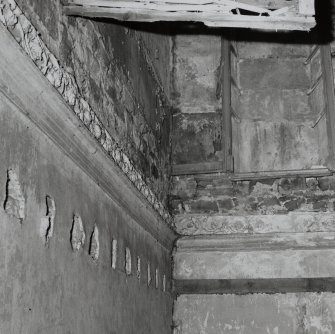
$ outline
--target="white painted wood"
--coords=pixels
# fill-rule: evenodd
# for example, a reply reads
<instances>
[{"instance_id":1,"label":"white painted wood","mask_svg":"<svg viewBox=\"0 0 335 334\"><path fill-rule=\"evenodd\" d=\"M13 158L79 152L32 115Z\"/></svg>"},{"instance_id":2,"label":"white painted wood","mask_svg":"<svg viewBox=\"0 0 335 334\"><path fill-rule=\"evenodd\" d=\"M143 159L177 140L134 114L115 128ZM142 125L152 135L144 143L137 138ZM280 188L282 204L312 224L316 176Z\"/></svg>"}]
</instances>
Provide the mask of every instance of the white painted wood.
<instances>
[{"instance_id":1,"label":"white painted wood","mask_svg":"<svg viewBox=\"0 0 335 334\"><path fill-rule=\"evenodd\" d=\"M316 14L315 13L314 0L299 0L299 13L302 15L312 16Z\"/></svg>"},{"instance_id":2,"label":"white painted wood","mask_svg":"<svg viewBox=\"0 0 335 334\"><path fill-rule=\"evenodd\" d=\"M244 2L228 0L149 0L138 1L120 0L115 1L111 0L68 0L64 9L66 14L71 15L77 15L89 17L98 17L111 18L123 21L155 22L160 21L195 21L202 22L208 26L215 27L242 27L262 29L289 30L309 30L316 24L312 12L309 8L310 14L300 15L297 9L297 1L293 2L293 6L284 6L285 2L279 1L272 2L272 6L269 10L270 1L253 1L249 0ZM244 15L240 14L242 10L252 14Z\"/></svg>"}]
</instances>

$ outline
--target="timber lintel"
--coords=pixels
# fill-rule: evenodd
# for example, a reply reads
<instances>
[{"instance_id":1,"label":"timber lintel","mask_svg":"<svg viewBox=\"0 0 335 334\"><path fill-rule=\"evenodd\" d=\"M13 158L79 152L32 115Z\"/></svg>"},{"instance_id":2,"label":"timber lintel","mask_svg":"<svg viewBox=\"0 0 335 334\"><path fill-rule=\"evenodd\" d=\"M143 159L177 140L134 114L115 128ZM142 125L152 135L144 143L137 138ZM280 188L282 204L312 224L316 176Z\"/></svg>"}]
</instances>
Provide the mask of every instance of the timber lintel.
<instances>
[{"instance_id":1,"label":"timber lintel","mask_svg":"<svg viewBox=\"0 0 335 334\"><path fill-rule=\"evenodd\" d=\"M287 1L279 0L274 1L264 0L247 0L243 1L221 0L147 0L140 1L122 0L115 1L113 0L66 0L64 9L66 14L71 15L77 15L87 17L93 17L110 18L122 21L153 22L162 21L184 21L201 22L210 27L224 27L247 28L278 30L301 30L308 31L315 26L314 9L314 0L297 0L291 1L287 6Z\"/></svg>"}]
</instances>

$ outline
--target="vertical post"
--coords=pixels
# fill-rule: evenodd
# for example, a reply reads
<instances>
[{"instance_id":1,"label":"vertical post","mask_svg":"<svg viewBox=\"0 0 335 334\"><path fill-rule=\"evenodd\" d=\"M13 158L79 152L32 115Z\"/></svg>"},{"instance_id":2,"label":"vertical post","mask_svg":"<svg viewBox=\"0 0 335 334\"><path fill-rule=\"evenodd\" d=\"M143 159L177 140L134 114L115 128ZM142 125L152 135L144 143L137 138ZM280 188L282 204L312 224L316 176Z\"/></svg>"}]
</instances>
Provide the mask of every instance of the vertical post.
<instances>
[{"instance_id":1,"label":"vertical post","mask_svg":"<svg viewBox=\"0 0 335 334\"><path fill-rule=\"evenodd\" d=\"M321 50L322 70L323 74L324 94L326 105L327 128L328 146L330 158L329 166L326 166L331 170L335 170L335 105L334 80L332 62L331 53L331 49L329 44L325 45L322 45L320 49Z\"/></svg>"},{"instance_id":2,"label":"vertical post","mask_svg":"<svg viewBox=\"0 0 335 334\"><path fill-rule=\"evenodd\" d=\"M223 60L223 75L221 88L222 106L222 146L224 154L223 171L228 173L233 172L232 142L232 130L231 107L231 57L230 42L226 37L221 37L221 56Z\"/></svg>"}]
</instances>

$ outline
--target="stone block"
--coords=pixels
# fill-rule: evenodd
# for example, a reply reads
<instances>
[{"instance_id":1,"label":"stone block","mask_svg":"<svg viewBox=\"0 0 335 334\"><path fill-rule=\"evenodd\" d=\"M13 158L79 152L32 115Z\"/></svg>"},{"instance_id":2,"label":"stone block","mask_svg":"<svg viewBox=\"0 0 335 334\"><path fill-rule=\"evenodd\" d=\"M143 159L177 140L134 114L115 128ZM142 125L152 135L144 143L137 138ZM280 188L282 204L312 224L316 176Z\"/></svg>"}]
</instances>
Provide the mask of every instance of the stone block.
<instances>
[{"instance_id":1,"label":"stone block","mask_svg":"<svg viewBox=\"0 0 335 334\"><path fill-rule=\"evenodd\" d=\"M328 177L322 177L318 178L318 183L319 187L322 191L333 190L334 192L335 188L335 178L334 176L330 176Z\"/></svg>"},{"instance_id":2,"label":"stone block","mask_svg":"<svg viewBox=\"0 0 335 334\"><path fill-rule=\"evenodd\" d=\"M201 199L197 200L189 201L185 207L186 212L195 212L201 213L199 212L206 213L216 213L219 211L218 206L216 202L210 199L204 200L206 199Z\"/></svg>"}]
</instances>

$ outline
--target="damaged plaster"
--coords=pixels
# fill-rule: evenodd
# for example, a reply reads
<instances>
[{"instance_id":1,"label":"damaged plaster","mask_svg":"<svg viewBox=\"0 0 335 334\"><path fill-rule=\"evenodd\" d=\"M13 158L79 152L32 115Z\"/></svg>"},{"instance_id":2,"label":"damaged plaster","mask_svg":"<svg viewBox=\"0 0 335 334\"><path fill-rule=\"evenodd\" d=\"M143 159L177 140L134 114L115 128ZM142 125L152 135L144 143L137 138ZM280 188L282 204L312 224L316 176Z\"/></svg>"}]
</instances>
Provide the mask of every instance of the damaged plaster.
<instances>
[{"instance_id":1,"label":"damaged plaster","mask_svg":"<svg viewBox=\"0 0 335 334\"><path fill-rule=\"evenodd\" d=\"M125 271L127 276L131 275L132 271L132 261L131 252L129 248L127 246L125 249Z\"/></svg>"},{"instance_id":2,"label":"damaged plaster","mask_svg":"<svg viewBox=\"0 0 335 334\"><path fill-rule=\"evenodd\" d=\"M79 215L75 214L73 220L73 224L71 232L71 244L73 251L79 251L84 245L85 241L85 237L86 237L81 217Z\"/></svg>"},{"instance_id":3,"label":"damaged plaster","mask_svg":"<svg viewBox=\"0 0 335 334\"><path fill-rule=\"evenodd\" d=\"M97 226L95 224L94 227L91 237L90 242L89 253L93 261L97 261L99 257L100 246L99 241L99 231Z\"/></svg>"},{"instance_id":4,"label":"damaged plaster","mask_svg":"<svg viewBox=\"0 0 335 334\"><path fill-rule=\"evenodd\" d=\"M54 223L56 212L56 207L54 199L51 196L47 195L46 198L46 208L47 208L46 212L46 216L41 218L41 224L40 228L41 236L44 240L46 247L49 243L51 238L52 238L54 229Z\"/></svg>"},{"instance_id":5,"label":"damaged plaster","mask_svg":"<svg viewBox=\"0 0 335 334\"><path fill-rule=\"evenodd\" d=\"M25 216L25 200L18 177L16 173L13 169L9 169L7 172L6 196L4 206L5 212L9 215L16 217L22 223Z\"/></svg>"}]
</instances>

